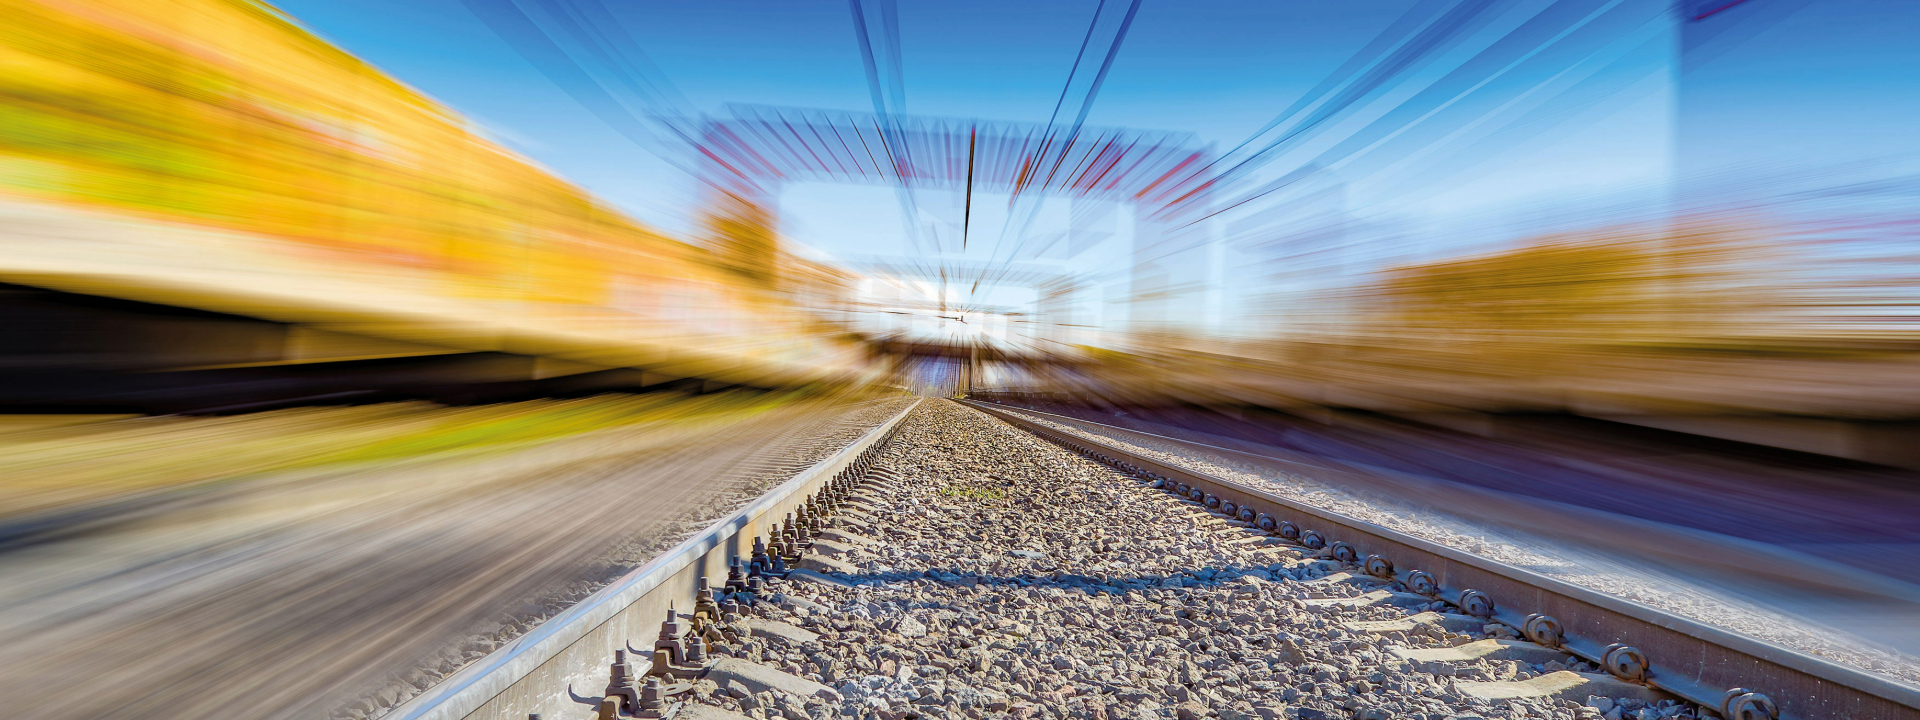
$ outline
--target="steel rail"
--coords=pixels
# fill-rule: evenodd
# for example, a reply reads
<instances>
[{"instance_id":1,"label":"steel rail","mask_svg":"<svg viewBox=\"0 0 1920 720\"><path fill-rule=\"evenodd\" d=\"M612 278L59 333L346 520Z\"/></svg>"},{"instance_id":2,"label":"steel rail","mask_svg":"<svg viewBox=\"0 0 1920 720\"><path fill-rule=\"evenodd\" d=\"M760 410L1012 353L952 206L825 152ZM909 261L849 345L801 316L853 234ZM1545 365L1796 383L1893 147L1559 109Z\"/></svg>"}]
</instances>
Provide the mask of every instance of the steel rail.
<instances>
[{"instance_id":1,"label":"steel rail","mask_svg":"<svg viewBox=\"0 0 1920 720\"><path fill-rule=\"evenodd\" d=\"M1561 649L1607 668L1612 650L1622 642L1638 649L1646 684L1719 712L1739 691L1763 694L1777 707L1778 720L1811 720L1825 718L1920 720L1920 690L1806 654L1773 645L1503 563L1450 548L1382 526L1318 508L1051 427L1006 410L974 401L961 402L1049 441L1124 470L1190 487L1193 498L1218 507L1230 502L1259 516L1262 525L1289 523L1300 532L1315 530L1329 549L1343 542L1355 560L1376 556L1390 561L1381 577L1406 582L1419 570L1432 580L1432 596L1465 606L1486 599L1486 618L1525 630L1536 615L1554 619Z\"/></svg>"},{"instance_id":2,"label":"steel rail","mask_svg":"<svg viewBox=\"0 0 1920 720\"><path fill-rule=\"evenodd\" d=\"M1469 519L1590 544L1586 538L1607 537L1605 550L1637 555L1688 568L1709 569L1779 587L1794 586L1801 592L1856 596L1920 605L1920 585L1848 565L1836 565L1806 553L1756 541L1493 488L1470 485L1367 464L1246 443L1251 449L1217 445L1015 406L1006 409L1075 426L1092 426L1124 438L1144 438L1225 455L1310 476L1346 487L1416 502ZM1819 572L1804 571L1818 565Z\"/></svg>"},{"instance_id":3,"label":"steel rail","mask_svg":"<svg viewBox=\"0 0 1920 720\"><path fill-rule=\"evenodd\" d=\"M383 717L392 720L520 720L534 713L578 705L573 695L579 688L594 694L605 681L607 659L626 647L629 638L654 636L664 613L673 607L692 608L700 578L725 579L730 560L750 556L752 539L806 499L812 490L849 468L865 466L922 400L917 400L833 455L818 462L763 495L540 625L422 692Z\"/></svg>"}]
</instances>

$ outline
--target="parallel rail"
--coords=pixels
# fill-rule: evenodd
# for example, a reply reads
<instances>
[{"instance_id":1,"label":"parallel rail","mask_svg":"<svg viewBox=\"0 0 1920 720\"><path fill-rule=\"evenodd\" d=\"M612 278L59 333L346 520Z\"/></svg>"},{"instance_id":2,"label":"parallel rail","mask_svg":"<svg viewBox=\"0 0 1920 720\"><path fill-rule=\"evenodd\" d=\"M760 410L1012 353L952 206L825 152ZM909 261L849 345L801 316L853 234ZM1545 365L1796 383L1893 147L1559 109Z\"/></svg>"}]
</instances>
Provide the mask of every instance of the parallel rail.
<instances>
[{"instance_id":1,"label":"parallel rail","mask_svg":"<svg viewBox=\"0 0 1920 720\"><path fill-rule=\"evenodd\" d=\"M798 508L816 488L846 470L862 471L920 401L916 401L839 452L810 467L696 535L404 703L383 717L395 720L521 720L536 712L552 717L569 716L582 707L569 693L581 689L592 693L605 685L608 661L632 639L656 635L661 620L670 607L692 608L700 578L724 583L730 559L750 557L754 536L769 534L768 529L785 514Z\"/></svg>"},{"instance_id":2,"label":"parallel rail","mask_svg":"<svg viewBox=\"0 0 1920 720\"><path fill-rule=\"evenodd\" d=\"M1222 505L1226 502L1321 535L1327 544L1346 543L1360 559L1375 555L1392 561L1383 576L1407 582L1417 569L1433 578L1435 596L1464 602L1463 594L1472 590L1493 601L1487 617L1523 629L1534 614L1557 618L1562 647L1571 654L1606 667L1611 643L1630 643L1646 662L1645 683L1716 711L1724 707L1731 691L1737 688L1764 694L1776 705L1779 720L1810 720L1825 718L1920 720L1920 690L1808 655L1765 643L1506 564L1462 552L1368 522L1358 520L1052 428L991 405L965 400L971 406L1049 441L1122 468L1184 484Z\"/></svg>"}]
</instances>

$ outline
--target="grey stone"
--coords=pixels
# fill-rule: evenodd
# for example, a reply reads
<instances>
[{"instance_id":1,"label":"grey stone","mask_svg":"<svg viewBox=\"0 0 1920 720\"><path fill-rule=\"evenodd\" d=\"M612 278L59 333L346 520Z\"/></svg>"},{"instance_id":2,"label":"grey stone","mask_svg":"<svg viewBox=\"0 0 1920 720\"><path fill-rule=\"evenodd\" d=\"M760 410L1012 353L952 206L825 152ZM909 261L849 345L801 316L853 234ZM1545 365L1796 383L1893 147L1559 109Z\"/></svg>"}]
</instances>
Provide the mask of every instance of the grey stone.
<instances>
[{"instance_id":1,"label":"grey stone","mask_svg":"<svg viewBox=\"0 0 1920 720\"><path fill-rule=\"evenodd\" d=\"M855 588L856 584L847 580L826 575L813 569L801 568L789 571L787 580L794 582L810 583L847 588ZM859 572L855 568L851 574Z\"/></svg>"},{"instance_id":2,"label":"grey stone","mask_svg":"<svg viewBox=\"0 0 1920 720\"><path fill-rule=\"evenodd\" d=\"M808 555L801 558L797 564L799 568L824 573L837 573L847 575L856 575L860 573L860 569L854 565L818 555Z\"/></svg>"},{"instance_id":3,"label":"grey stone","mask_svg":"<svg viewBox=\"0 0 1920 720\"><path fill-rule=\"evenodd\" d=\"M824 539L816 539L810 549L811 552L834 557L843 556L852 554L856 548L851 545Z\"/></svg>"},{"instance_id":4,"label":"grey stone","mask_svg":"<svg viewBox=\"0 0 1920 720\"><path fill-rule=\"evenodd\" d=\"M894 631L904 637L911 638L925 637L928 633L928 629L925 624L911 616L902 616L894 627Z\"/></svg>"},{"instance_id":5,"label":"grey stone","mask_svg":"<svg viewBox=\"0 0 1920 720\"><path fill-rule=\"evenodd\" d=\"M820 639L820 634L783 622L760 618L748 618L744 621L749 627L751 635L780 641L797 645L816 642Z\"/></svg>"},{"instance_id":6,"label":"grey stone","mask_svg":"<svg viewBox=\"0 0 1920 720\"><path fill-rule=\"evenodd\" d=\"M731 687L730 682L736 682L756 695L763 692L775 691L803 697L811 696L834 702L840 699L838 691L821 684L766 665L728 657L719 659L708 672L707 677L724 687Z\"/></svg>"},{"instance_id":7,"label":"grey stone","mask_svg":"<svg viewBox=\"0 0 1920 720\"><path fill-rule=\"evenodd\" d=\"M682 703L678 711L672 716L675 720L750 720L748 716L707 705L695 703Z\"/></svg>"},{"instance_id":8,"label":"grey stone","mask_svg":"<svg viewBox=\"0 0 1920 720\"><path fill-rule=\"evenodd\" d=\"M825 606L801 596L784 593L774 595L771 599L774 604L795 612L811 613L816 612L826 612L830 611Z\"/></svg>"},{"instance_id":9,"label":"grey stone","mask_svg":"<svg viewBox=\"0 0 1920 720\"><path fill-rule=\"evenodd\" d=\"M852 547L881 545L881 542L870 537L846 529L828 528L821 533L820 539L835 542Z\"/></svg>"}]
</instances>

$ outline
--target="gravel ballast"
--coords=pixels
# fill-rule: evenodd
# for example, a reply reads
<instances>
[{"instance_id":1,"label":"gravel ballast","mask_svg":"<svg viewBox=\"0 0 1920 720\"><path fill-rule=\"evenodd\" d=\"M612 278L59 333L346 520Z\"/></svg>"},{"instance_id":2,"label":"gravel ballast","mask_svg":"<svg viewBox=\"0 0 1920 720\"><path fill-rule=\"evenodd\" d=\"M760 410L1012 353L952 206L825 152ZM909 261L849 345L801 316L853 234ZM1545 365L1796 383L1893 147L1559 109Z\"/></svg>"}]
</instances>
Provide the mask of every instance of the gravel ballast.
<instances>
[{"instance_id":1,"label":"gravel ballast","mask_svg":"<svg viewBox=\"0 0 1920 720\"><path fill-rule=\"evenodd\" d=\"M772 581L748 617L730 625L737 642L715 645L717 653L771 666L834 689L806 696L702 680L685 700L758 718L1085 718L1089 719L1472 718L1697 718L1697 709L1607 677L1563 653L1512 639L1512 629L1458 614L1457 609L1359 576L1357 570L1263 536L955 403L926 403L909 417L857 499L834 517L827 547L849 572ZM1477 659L1421 659L1491 639L1503 650ZM781 621L818 634L817 639L754 631L753 622ZM1515 688L1549 687L1557 691L1508 699Z\"/></svg>"},{"instance_id":2,"label":"gravel ballast","mask_svg":"<svg viewBox=\"0 0 1920 720\"><path fill-rule=\"evenodd\" d=\"M1114 432L1004 407L1033 422L1173 465L1285 497L1291 500L1392 529L1448 547L1537 572L1550 577L1870 673L1911 686L1920 686L1920 658L1820 623L1804 614L1791 614L1745 600L1736 591L1549 538L1453 516L1386 497L1360 494L1308 477L1195 446L1129 432Z\"/></svg>"}]
</instances>

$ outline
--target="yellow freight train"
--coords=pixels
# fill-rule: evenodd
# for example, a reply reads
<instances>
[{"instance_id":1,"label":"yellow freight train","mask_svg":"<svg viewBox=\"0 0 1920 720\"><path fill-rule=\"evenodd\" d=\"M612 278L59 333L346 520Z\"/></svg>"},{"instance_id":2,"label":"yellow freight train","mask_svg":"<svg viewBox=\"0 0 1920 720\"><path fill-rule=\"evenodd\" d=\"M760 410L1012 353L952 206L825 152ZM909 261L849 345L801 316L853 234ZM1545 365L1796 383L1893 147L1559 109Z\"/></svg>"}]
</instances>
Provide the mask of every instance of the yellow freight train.
<instances>
[{"instance_id":1,"label":"yellow freight train","mask_svg":"<svg viewBox=\"0 0 1920 720\"><path fill-rule=\"evenodd\" d=\"M0 281L255 317L405 347L501 351L555 358L582 368L646 366L729 379L815 379L853 371L857 352L821 338L797 310L707 261L701 250L644 228L596 198L483 137L464 118L310 33L270 5L244 0L0 0Z\"/></svg>"}]
</instances>

